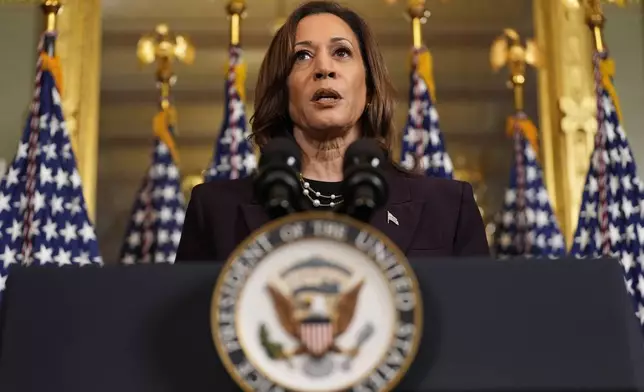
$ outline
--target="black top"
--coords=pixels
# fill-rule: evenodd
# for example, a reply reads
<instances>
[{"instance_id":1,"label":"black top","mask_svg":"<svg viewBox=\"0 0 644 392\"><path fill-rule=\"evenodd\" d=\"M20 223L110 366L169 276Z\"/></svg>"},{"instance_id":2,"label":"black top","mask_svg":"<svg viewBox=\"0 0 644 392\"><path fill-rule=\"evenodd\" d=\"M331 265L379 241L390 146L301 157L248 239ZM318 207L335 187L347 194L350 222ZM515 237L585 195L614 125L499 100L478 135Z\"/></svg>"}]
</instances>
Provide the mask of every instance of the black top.
<instances>
[{"instance_id":1,"label":"black top","mask_svg":"<svg viewBox=\"0 0 644 392\"><path fill-rule=\"evenodd\" d=\"M327 196L334 195L336 196L335 203L338 200L342 200L342 182L327 182L303 178L303 180L309 184L311 193L310 194L311 198L305 197L305 204L308 209L319 210L329 210L337 208L337 204L333 207L328 205L332 200L327 197L319 197L312 193L313 190ZM318 199L322 205L315 207L311 199Z\"/></svg>"}]
</instances>

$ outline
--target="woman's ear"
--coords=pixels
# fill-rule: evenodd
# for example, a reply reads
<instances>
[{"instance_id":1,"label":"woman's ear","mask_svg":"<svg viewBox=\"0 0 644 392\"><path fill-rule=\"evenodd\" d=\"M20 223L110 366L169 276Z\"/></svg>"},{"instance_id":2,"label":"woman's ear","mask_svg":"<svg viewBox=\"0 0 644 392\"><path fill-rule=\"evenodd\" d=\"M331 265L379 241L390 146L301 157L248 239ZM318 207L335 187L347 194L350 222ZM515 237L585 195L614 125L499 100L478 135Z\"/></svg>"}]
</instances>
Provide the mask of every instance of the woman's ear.
<instances>
[{"instance_id":1,"label":"woman's ear","mask_svg":"<svg viewBox=\"0 0 644 392\"><path fill-rule=\"evenodd\" d=\"M371 105L372 101L372 95L369 91L366 96L365 102L364 113L368 113L370 109L372 109Z\"/></svg>"}]
</instances>

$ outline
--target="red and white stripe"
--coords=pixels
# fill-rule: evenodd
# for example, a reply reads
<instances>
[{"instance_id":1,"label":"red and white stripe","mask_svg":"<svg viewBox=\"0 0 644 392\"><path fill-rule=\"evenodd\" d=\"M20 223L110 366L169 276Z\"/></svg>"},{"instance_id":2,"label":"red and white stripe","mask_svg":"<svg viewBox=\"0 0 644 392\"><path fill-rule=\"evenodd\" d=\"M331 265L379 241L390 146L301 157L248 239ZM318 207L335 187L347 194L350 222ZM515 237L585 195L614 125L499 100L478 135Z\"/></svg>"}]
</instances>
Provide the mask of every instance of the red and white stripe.
<instances>
[{"instance_id":1,"label":"red and white stripe","mask_svg":"<svg viewBox=\"0 0 644 392\"><path fill-rule=\"evenodd\" d=\"M23 244L22 251L23 263L27 265L31 263L31 254L33 250L33 244L31 236L31 232L35 213L33 203L37 177L36 173L37 169L37 164L36 160L38 152L38 143L40 127L40 97L42 85L42 61L40 54L43 52L46 33L41 36L38 46L38 55L36 67L35 87L31 105L30 135L28 140L27 155L26 183L25 188L27 202L23 225Z\"/></svg>"},{"instance_id":2,"label":"red and white stripe","mask_svg":"<svg viewBox=\"0 0 644 392\"><path fill-rule=\"evenodd\" d=\"M516 200L515 200L517 215L516 219L517 231L517 235L515 239L515 245L518 253L521 254L530 249L530 241L528 229L528 217L526 211L526 174L522 141L522 130L519 123L526 115L520 112L515 115L514 128L514 146L516 170Z\"/></svg>"},{"instance_id":3,"label":"red and white stripe","mask_svg":"<svg viewBox=\"0 0 644 392\"><path fill-rule=\"evenodd\" d=\"M333 343L333 325L329 322L310 323L310 322L301 324L300 329L300 339L307 349L312 355L322 355L330 348Z\"/></svg>"},{"instance_id":4,"label":"red and white stripe","mask_svg":"<svg viewBox=\"0 0 644 392\"><path fill-rule=\"evenodd\" d=\"M422 79L418 71L419 58L421 54L421 49L414 49L413 62L413 66L415 71L413 74L413 81L414 85L413 87L414 101L416 104L417 113L414 117L414 128L416 132L423 129L424 113L423 113L426 108L422 105L422 99L420 87L420 83L425 83ZM415 169L419 169L426 170L426 167L422 167L424 152L424 136L419 136L416 140L416 150L414 166ZM424 87L428 89L428 86Z\"/></svg>"},{"instance_id":5,"label":"red and white stripe","mask_svg":"<svg viewBox=\"0 0 644 392\"><path fill-rule=\"evenodd\" d=\"M602 255L610 255L610 244L608 232L609 231L608 214L608 177L606 173L607 167L607 163L605 159L607 155L606 146L606 138L605 123L602 94L602 77L600 68L601 56L600 52L596 51L593 55L593 62L597 102L597 123L598 127L595 139L595 151L598 167L598 186L599 198L598 203L599 221L601 240L601 249Z\"/></svg>"},{"instance_id":6,"label":"red and white stripe","mask_svg":"<svg viewBox=\"0 0 644 392\"><path fill-rule=\"evenodd\" d=\"M230 121L228 125L229 126L231 139L229 157L229 163L231 167L230 179L239 179L239 168L235 158L237 157L239 145L241 141L237 139L236 134L233 130L238 127L239 119L234 119L235 109L235 101L241 100L240 92L236 88L236 80L238 76L236 72L236 68L240 59L239 48L235 46L230 46L229 51L229 67L228 71L229 95L230 98L228 104L228 118L235 121Z\"/></svg>"},{"instance_id":7,"label":"red and white stripe","mask_svg":"<svg viewBox=\"0 0 644 392\"><path fill-rule=\"evenodd\" d=\"M146 184L141 196L143 204L145 205L144 210L144 218L142 224L142 237L141 260L145 263L151 263L153 255L151 253L152 243L153 245L155 237L154 228L154 222L156 218L153 206L153 195L152 191L153 185L153 172L149 176L146 180Z\"/></svg>"}]
</instances>

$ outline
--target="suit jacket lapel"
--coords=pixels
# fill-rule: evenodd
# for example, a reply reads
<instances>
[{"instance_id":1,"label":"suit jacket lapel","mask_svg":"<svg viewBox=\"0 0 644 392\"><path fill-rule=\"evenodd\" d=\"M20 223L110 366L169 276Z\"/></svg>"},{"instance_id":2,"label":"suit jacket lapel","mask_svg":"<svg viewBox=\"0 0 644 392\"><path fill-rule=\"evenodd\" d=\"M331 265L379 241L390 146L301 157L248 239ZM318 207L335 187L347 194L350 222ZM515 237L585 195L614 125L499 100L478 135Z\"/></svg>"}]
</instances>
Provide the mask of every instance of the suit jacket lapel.
<instances>
[{"instance_id":1,"label":"suit jacket lapel","mask_svg":"<svg viewBox=\"0 0 644 392\"><path fill-rule=\"evenodd\" d=\"M248 231L244 237L237 239L238 243L242 242L248 236L269 222L270 220L268 215L255 197L252 183L254 180L254 176L250 176L248 179L249 186L247 188L247 193L242 196L244 201L240 206L242 216L246 224Z\"/></svg>"},{"instance_id":2,"label":"suit jacket lapel","mask_svg":"<svg viewBox=\"0 0 644 392\"><path fill-rule=\"evenodd\" d=\"M413 202L411 196L411 190L408 182L405 177L393 173L387 172L386 176L390 192L387 204L382 208L376 211L370 222L371 225L379 230L393 241L400 248L403 253L406 253L411 243L422 213L423 202Z\"/></svg>"},{"instance_id":3,"label":"suit jacket lapel","mask_svg":"<svg viewBox=\"0 0 644 392\"><path fill-rule=\"evenodd\" d=\"M241 204L241 208L244 219L249 230L248 235L258 229L265 224L269 222L269 218L268 216L260 204L252 203ZM240 239L244 241L244 238Z\"/></svg>"},{"instance_id":4,"label":"suit jacket lapel","mask_svg":"<svg viewBox=\"0 0 644 392\"><path fill-rule=\"evenodd\" d=\"M375 213L371 221L371 225L379 230L394 242L400 249L404 253L406 253L411 243L421 216L422 202L410 202L412 201L399 204L389 204ZM396 225L395 221L399 222Z\"/></svg>"}]
</instances>

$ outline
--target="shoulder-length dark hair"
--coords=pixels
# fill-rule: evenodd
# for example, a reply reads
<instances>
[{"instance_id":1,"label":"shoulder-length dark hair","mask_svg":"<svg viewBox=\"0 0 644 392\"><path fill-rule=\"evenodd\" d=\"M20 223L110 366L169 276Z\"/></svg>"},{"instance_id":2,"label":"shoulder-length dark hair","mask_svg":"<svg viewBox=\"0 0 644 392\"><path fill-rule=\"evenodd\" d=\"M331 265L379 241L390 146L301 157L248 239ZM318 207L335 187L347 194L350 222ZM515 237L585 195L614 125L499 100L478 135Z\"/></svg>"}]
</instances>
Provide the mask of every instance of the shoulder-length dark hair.
<instances>
[{"instance_id":1,"label":"shoulder-length dark hair","mask_svg":"<svg viewBox=\"0 0 644 392\"><path fill-rule=\"evenodd\" d=\"M362 137L376 138L392 158L395 146L397 133L394 126L395 93L385 63L374 36L365 21L355 12L332 1L310 1L299 6L288 18L283 26L278 30L271 43L261 65L255 90L254 113L251 119L251 140L261 148L273 137L287 135L286 132L291 133L293 125L289 115L287 80L294 63L294 55L293 50L297 26L302 19L311 15L326 13L335 15L349 25L358 40L365 68L368 104L361 118Z\"/></svg>"}]
</instances>

